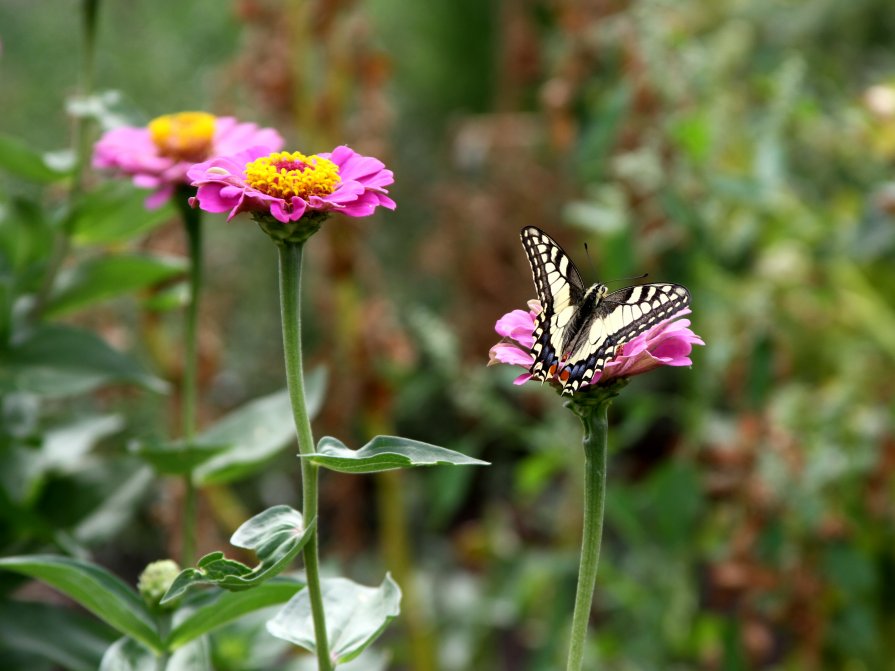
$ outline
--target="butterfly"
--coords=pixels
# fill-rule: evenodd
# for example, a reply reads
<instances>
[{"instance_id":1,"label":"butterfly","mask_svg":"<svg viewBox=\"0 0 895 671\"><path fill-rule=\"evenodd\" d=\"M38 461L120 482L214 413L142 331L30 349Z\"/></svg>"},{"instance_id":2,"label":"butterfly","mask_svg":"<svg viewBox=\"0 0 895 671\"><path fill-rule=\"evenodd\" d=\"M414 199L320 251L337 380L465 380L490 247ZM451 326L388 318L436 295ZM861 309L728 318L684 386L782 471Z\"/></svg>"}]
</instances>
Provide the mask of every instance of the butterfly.
<instances>
[{"instance_id":1,"label":"butterfly","mask_svg":"<svg viewBox=\"0 0 895 671\"><path fill-rule=\"evenodd\" d=\"M529 371L533 378L543 381L556 376L564 393L572 394L592 379L617 352L619 347L687 307L690 299L688 290L681 285L660 283L632 286L610 293L606 285L598 283L586 288L578 270L564 250L548 235L537 227L522 228L521 239L531 266L535 287L543 310L537 316L531 353L535 359Z\"/></svg>"}]
</instances>

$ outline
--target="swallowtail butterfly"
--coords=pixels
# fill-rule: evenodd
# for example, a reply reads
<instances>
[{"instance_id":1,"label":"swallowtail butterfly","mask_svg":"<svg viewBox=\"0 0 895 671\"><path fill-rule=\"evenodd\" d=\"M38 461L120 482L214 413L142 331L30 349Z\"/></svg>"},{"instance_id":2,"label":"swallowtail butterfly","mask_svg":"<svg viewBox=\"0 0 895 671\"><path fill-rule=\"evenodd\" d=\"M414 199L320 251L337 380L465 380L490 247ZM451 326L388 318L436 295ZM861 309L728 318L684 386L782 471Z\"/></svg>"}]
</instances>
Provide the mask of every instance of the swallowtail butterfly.
<instances>
[{"instance_id":1,"label":"swallowtail butterfly","mask_svg":"<svg viewBox=\"0 0 895 671\"><path fill-rule=\"evenodd\" d=\"M530 370L532 377L542 381L557 376L564 393L572 394L591 380L616 353L618 347L689 306L689 292L685 287L675 284L646 284L628 287L609 294L606 284L597 283L586 288L575 265L559 245L546 233L535 227L526 227L521 230L521 239L531 266L536 289L542 308L536 322L532 351L534 362Z\"/></svg>"}]
</instances>

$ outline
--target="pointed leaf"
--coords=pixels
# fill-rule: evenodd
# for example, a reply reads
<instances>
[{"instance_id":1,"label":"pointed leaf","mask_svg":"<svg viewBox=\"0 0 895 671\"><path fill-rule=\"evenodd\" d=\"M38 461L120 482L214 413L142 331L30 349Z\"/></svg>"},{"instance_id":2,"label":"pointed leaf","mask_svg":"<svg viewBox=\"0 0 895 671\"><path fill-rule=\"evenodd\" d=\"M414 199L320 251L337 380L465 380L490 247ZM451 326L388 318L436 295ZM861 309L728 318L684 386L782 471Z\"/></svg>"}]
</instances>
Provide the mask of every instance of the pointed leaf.
<instances>
[{"instance_id":1,"label":"pointed leaf","mask_svg":"<svg viewBox=\"0 0 895 671\"><path fill-rule=\"evenodd\" d=\"M128 450L152 466L156 473L168 475L184 475L192 472L201 464L228 448L228 445L207 445L199 444L187 445L179 441L155 441L151 442L133 441L128 445Z\"/></svg>"},{"instance_id":2,"label":"pointed leaf","mask_svg":"<svg viewBox=\"0 0 895 671\"><path fill-rule=\"evenodd\" d=\"M239 408L204 431L196 440L196 444L229 445L228 449L210 459L195 470L196 482L203 484L221 484L245 477L259 470L295 439L295 428L287 389L253 401ZM315 416L321 408L326 384L325 368L317 368L306 377L306 392L308 412L311 417Z\"/></svg>"},{"instance_id":3,"label":"pointed leaf","mask_svg":"<svg viewBox=\"0 0 895 671\"><path fill-rule=\"evenodd\" d=\"M399 615L401 594L400 588L387 573L380 587L366 587L343 578L322 579L321 584L328 639L332 656L337 664L347 662L355 658L376 640L391 620ZM312 652L316 650L313 621L308 590L303 590L293 597L287 604L267 625L268 630L273 636L293 643Z\"/></svg>"},{"instance_id":4,"label":"pointed leaf","mask_svg":"<svg viewBox=\"0 0 895 671\"><path fill-rule=\"evenodd\" d=\"M260 563L253 569L237 561L226 558L223 552L213 552L201 558L194 569L186 569L177 577L162 600L162 605L179 597L192 587L199 585L214 585L232 591L249 589L284 571L312 536L316 520L305 526L301 514L288 506L279 505L268 509L252 518L239 527L231 538L231 543L238 547L254 550Z\"/></svg>"},{"instance_id":5,"label":"pointed leaf","mask_svg":"<svg viewBox=\"0 0 895 671\"><path fill-rule=\"evenodd\" d=\"M390 436L377 436L358 451L352 450L335 438L327 436L319 441L316 453L298 456L310 459L314 464L336 471L346 473L370 473L412 467L440 465L489 465L488 463L445 448L405 438Z\"/></svg>"},{"instance_id":6,"label":"pointed leaf","mask_svg":"<svg viewBox=\"0 0 895 671\"><path fill-rule=\"evenodd\" d=\"M120 295L146 288L183 274L187 267L182 259L132 255L101 256L85 262L60 275L45 309L47 316L59 316Z\"/></svg>"},{"instance_id":7,"label":"pointed leaf","mask_svg":"<svg viewBox=\"0 0 895 671\"><path fill-rule=\"evenodd\" d=\"M73 671L96 671L104 652L118 635L113 629L78 609L61 607L57 604L5 600L0 603L0 645L3 649L32 654L51 660L60 666ZM46 634L52 630L52 637Z\"/></svg>"},{"instance_id":8,"label":"pointed leaf","mask_svg":"<svg viewBox=\"0 0 895 671\"><path fill-rule=\"evenodd\" d=\"M292 578L277 577L270 580L249 590L236 592L218 592L208 595L197 604L189 604L195 609L174 627L167 640L168 649L173 650L213 630L240 618L247 613L288 601L298 591L304 587L305 582Z\"/></svg>"},{"instance_id":9,"label":"pointed leaf","mask_svg":"<svg viewBox=\"0 0 895 671\"><path fill-rule=\"evenodd\" d=\"M85 393L112 383L133 383L163 394L167 387L165 382L149 374L132 358L114 349L92 332L60 324L40 326L5 352L0 352L0 392L26 392L53 398Z\"/></svg>"},{"instance_id":10,"label":"pointed leaf","mask_svg":"<svg viewBox=\"0 0 895 671\"><path fill-rule=\"evenodd\" d=\"M18 139L5 134L0 136L0 169L21 178L32 182L49 184L65 178L70 174L70 170L61 170L51 165L52 161L48 161L46 157L33 149Z\"/></svg>"},{"instance_id":11,"label":"pointed leaf","mask_svg":"<svg viewBox=\"0 0 895 671\"><path fill-rule=\"evenodd\" d=\"M79 200L72 215L71 228L74 232L74 238L77 244L112 244L130 241L163 223L172 219L176 214L170 203L156 209L147 209L144 203L150 191L135 188L130 184L116 179L107 183L85 195Z\"/></svg>"},{"instance_id":12,"label":"pointed leaf","mask_svg":"<svg viewBox=\"0 0 895 671\"><path fill-rule=\"evenodd\" d=\"M100 566L68 557L48 555L33 555L0 559L0 568L20 573L45 582L73 599L118 631L134 638L156 651L160 651L162 646L153 617L145 604L135 591L118 578Z\"/></svg>"}]
</instances>

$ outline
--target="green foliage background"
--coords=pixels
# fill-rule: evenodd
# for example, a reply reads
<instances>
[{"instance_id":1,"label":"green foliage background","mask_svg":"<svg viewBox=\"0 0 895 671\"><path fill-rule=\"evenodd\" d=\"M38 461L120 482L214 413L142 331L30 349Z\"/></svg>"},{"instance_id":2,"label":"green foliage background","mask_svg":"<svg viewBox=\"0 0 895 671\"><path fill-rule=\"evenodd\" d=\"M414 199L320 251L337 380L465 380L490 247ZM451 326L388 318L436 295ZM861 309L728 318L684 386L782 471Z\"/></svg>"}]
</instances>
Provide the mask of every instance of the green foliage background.
<instances>
[{"instance_id":1,"label":"green foliage background","mask_svg":"<svg viewBox=\"0 0 895 671\"><path fill-rule=\"evenodd\" d=\"M550 390L510 385L514 371L484 368L496 318L534 296L517 231L536 224L561 240L591 281L638 275L686 284L693 294L693 327L708 343L694 353L693 370L667 369L633 381L613 407L607 526L593 619L593 668L620 670L687 669L884 670L895 656L893 361L895 357L895 116L869 88L895 83L895 15L888 0L792 2L679 0L590 3L359 0L344 2L102 2L96 87L122 91L117 109L137 123L174 110L201 109L276 126L301 151L324 151L341 142L384 159L395 170L397 212L358 222L332 220L308 248L308 352L328 370L329 391L317 422L324 432L355 443L373 431L411 436L491 461L490 469L437 469L369 480L327 473L323 483L323 558L372 583L387 566L410 591L399 626L386 640L397 669L554 669L562 655L573 596L580 518L578 425ZM33 408L30 395L4 396L2 554L47 550L90 554L132 582L148 560L175 554L177 484L151 475L126 448L128 439L165 436L169 402L157 394L117 388ZM203 424L282 385L274 251L249 221L209 224L202 336ZM64 99L75 91L78 73L78 3L12 1L0 5L0 130L45 153L69 144ZM133 353L156 378L177 379L180 315L150 310L145 292L60 316ZM219 548L237 525L266 505L297 501L298 468L290 447L251 479L205 488L201 548ZM129 238L85 240L74 252L78 261L121 251L183 256L178 226L169 212L144 221ZM226 630L215 638L215 669L268 669L282 649L258 627ZM30 231L32 251L48 245L34 215L18 207L36 188L11 175L0 181L4 225ZM80 424L89 444L67 437L50 452L47 428ZM6 255L3 281L32 283ZM126 369L115 379L153 386L149 373ZM56 668L17 648L24 669ZM85 648L109 635L84 621ZM23 443L53 459L24 460ZM589 241L595 272L583 260L582 241ZM3 606L3 623L20 617Z\"/></svg>"}]
</instances>

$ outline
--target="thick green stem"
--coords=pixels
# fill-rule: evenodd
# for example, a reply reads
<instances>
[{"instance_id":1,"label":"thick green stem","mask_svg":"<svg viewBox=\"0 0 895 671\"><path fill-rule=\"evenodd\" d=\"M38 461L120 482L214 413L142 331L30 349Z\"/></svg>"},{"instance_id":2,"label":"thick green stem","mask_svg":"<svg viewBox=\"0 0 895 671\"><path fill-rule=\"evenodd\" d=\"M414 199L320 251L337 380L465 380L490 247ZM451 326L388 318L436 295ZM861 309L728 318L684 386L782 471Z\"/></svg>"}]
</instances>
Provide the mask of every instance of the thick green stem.
<instances>
[{"instance_id":1,"label":"thick green stem","mask_svg":"<svg viewBox=\"0 0 895 671\"><path fill-rule=\"evenodd\" d=\"M198 372L198 321L203 272L202 235L201 212L189 206L188 200L189 194L186 189L180 189L174 197L180 210L187 237L189 260L189 302L187 307L184 331L184 345L185 355L181 394L182 404L183 441L186 446L191 445L195 437L197 424ZM191 472L184 475L184 513L182 531L182 564L187 567L193 564L195 557L197 526L197 493Z\"/></svg>"},{"instance_id":2,"label":"thick green stem","mask_svg":"<svg viewBox=\"0 0 895 671\"><path fill-rule=\"evenodd\" d=\"M608 409L611 401L610 397L597 399L591 403L576 403L571 406L574 412L580 417L584 427L583 443L585 455L584 496L584 515L581 554L567 667L567 671L580 671L583 667L584 651L598 567L602 535L606 484Z\"/></svg>"},{"instance_id":3,"label":"thick green stem","mask_svg":"<svg viewBox=\"0 0 895 671\"><path fill-rule=\"evenodd\" d=\"M278 241L281 314L287 382L301 455L313 453L315 449L305 396L301 342L300 287L303 244L290 241ZM332 671L332 664L327 637L319 572L317 523L313 534L303 551L307 581L307 586L313 617L319 671ZM301 459L302 492L303 504L302 512L306 525L316 519L318 506L318 468L307 459Z\"/></svg>"}]
</instances>

